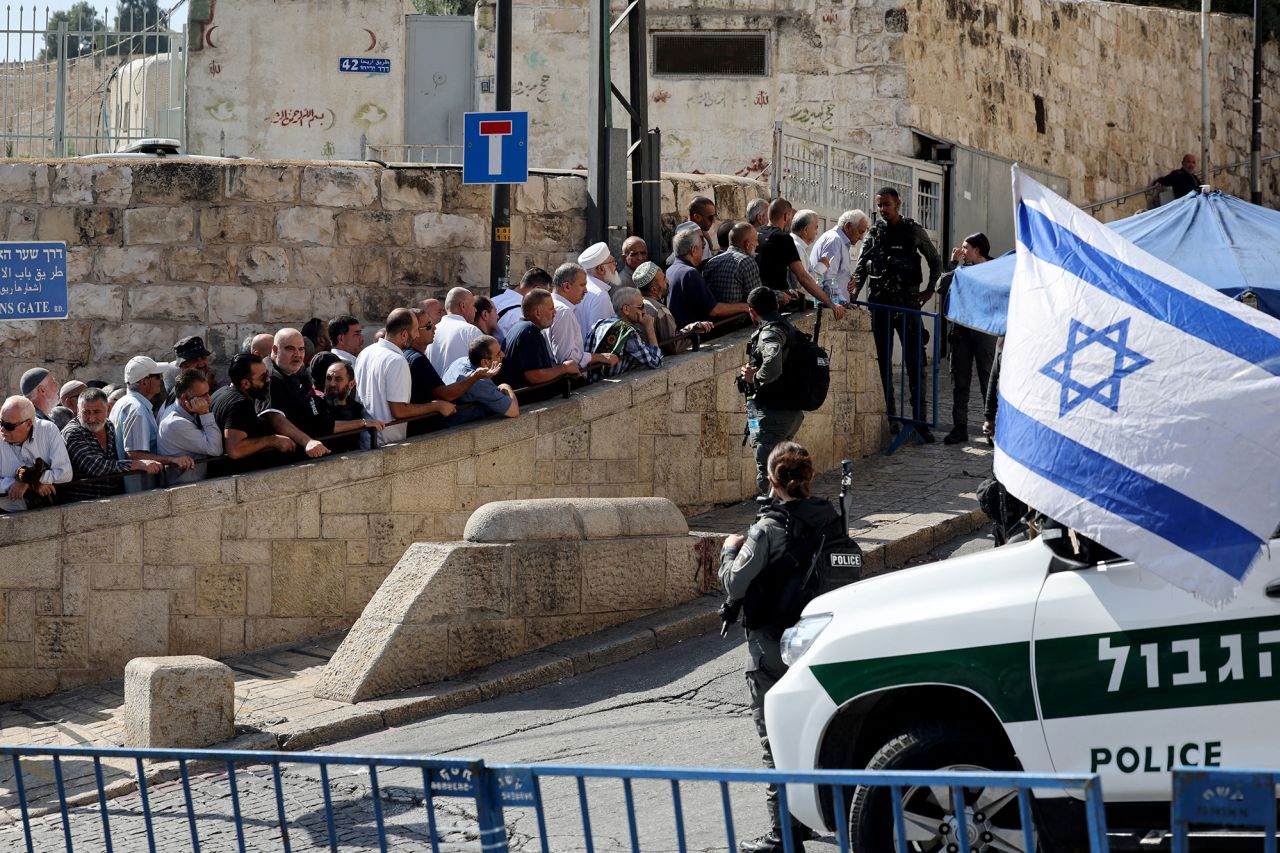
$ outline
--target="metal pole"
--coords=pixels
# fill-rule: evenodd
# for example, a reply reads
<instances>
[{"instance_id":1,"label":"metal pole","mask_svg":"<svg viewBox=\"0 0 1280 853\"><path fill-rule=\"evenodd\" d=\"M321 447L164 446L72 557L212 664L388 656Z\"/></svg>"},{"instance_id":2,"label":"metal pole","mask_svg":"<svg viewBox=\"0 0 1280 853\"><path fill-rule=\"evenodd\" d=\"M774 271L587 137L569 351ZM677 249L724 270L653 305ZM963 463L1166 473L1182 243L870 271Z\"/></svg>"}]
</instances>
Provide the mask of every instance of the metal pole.
<instances>
[{"instance_id":1,"label":"metal pole","mask_svg":"<svg viewBox=\"0 0 1280 853\"><path fill-rule=\"evenodd\" d=\"M660 223L661 211L650 203L652 194L646 191L651 181L659 181L660 175L650 173L648 111L647 17L645 0L637 0L628 15L629 102L633 113L630 124L631 162L631 193L633 214L632 233L641 236L656 254L660 247L648 241L656 233L660 236L660 228L651 228L651 223Z\"/></svg>"},{"instance_id":2,"label":"metal pole","mask_svg":"<svg viewBox=\"0 0 1280 853\"><path fill-rule=\"evenodd\" d=\"M1252 85L1252 123L1250 171L1251 203L1260 205L1262 201L1261 156L1262 74L1262 38L1260 27L1258 0L1254 0L1253 64Z\"/></svg>"},{"instance_id":3,"label":"metal pole","mask_svg":"<svg viewBox=\"0 0 1280 853\"><path fill-rule=\"evenodd\" d=\"M593 0L589 7L590 72L589 99L590 134L589 139L588 179L589 211L587 234L587 243L607 241L610 210L609 188L612 163L610 138L612 93L611 88L609 30L609 0Z\"/></svg>"},{"instance_id":4,"label":"metal pole","mask_svg":"<svg viewBox=\"0 0 1280 853\"><path fill-rule=\"evenodd\" d=\"M58 50L56 80L54 131L54 157L67 157L65 135L67 72L68 22L63 20L58 22L57 39Z\"/></svg>"},{"instance_id":5,"label":"metal pole","mask_svg":"<svg viewBox=\"0 0 1280 853\"><path fill-rule=\"evenodd\" d=\"M491 258L490 269L490 294L495 296L501 293L507 283L510 254L510 212L511 186L506 184L495 184L493 190ZM511 67L512 45L512 0L497 0L495 28L496 32L496 75L495 110L508 112L511 108L512 76Z\"/></svg>"},{"instance_id":6,"label":"metal pole","mask_svg":"<svg viewBox=\"0 0 1280 853\"><path fill-rule=\"evenodd\" d=\"M1209 150L1210 136L1209 75L1209 26L1210 0L1202 0L1201 5L1201 83L1202 87L1201 110L1202 114L1201 145L1201 169L1203 177L1201 183L1206 185L1212 183L1210 168Z\"/></svg>"}]
</instances>

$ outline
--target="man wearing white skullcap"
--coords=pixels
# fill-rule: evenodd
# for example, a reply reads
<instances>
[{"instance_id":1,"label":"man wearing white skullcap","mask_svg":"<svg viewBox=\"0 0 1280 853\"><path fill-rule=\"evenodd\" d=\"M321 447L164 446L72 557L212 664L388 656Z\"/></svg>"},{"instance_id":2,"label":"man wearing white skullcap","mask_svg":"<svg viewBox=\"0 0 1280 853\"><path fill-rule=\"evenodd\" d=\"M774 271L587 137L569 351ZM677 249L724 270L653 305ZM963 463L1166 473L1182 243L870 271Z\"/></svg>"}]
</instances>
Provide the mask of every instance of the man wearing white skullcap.
<instances>
[{"instance_id":1,"label":"man wearing white skullcap","mask_svg":"<svg viewBox=\"0 0 1280 853\"><path fill-rule=\"evenodd\" d=\"M610 294L611 289L621 284L616 262L607 243L599 242L590 246L579 255L578 264L587 271L587 292L583 299L574 309L581 328L589 331L598 320L614 317Z\"/></svg>"}]
</instances>

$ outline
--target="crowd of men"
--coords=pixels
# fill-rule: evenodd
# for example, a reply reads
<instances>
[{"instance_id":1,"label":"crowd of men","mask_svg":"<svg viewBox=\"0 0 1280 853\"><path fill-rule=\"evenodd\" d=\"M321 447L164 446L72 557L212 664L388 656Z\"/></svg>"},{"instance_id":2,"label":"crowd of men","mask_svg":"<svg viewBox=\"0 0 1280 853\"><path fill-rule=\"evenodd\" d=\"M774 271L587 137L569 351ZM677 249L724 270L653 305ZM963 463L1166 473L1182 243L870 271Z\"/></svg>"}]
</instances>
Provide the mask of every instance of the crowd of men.
<instances>
[{"instance_id":1,"label":"crowd of men","mask_svg":"<svg viewBox=\"0 0 1280 853\"><path fill-rule=\"evenodd\" d=\"M128 360L120 383L69 381L61 385L48 368L31 368L0 410L0 510L9 511L201 479L213 473L234 473L376 445L486 417L519 417L519 390L561 380L584 383L638 369L653 369L726 321L752 316L747 297L758 286L773 291L779 311L802 309L811 299L829 308L838 320L868 282L874 298L885 274L859 246L872 223L863 211L847 211L827 232L819 234L819 216L781 199L752 202L745 221L718 222L715 201L699 195L688 205L688 220L676 228L666 263L653 261L643 238L627 237L619 261L602 241L550 272L535 267L493 300L456 287L444 297L393 310L369 341L362 322L350 314L249 336L218 377L203 339L195 335L176 342L173 359L159 363L143 353ZM894 411L887 367L891 354L881 359L889 411ZM918 308L919 278L902 305ZM929 296L938 277L935 249L930 261ZM876 200L896 201L896 192L885 188ZM897 212L892 203L879 205L882 217ZM904 338L905 353L920 349Z\"/></svg>"}]
</instances>

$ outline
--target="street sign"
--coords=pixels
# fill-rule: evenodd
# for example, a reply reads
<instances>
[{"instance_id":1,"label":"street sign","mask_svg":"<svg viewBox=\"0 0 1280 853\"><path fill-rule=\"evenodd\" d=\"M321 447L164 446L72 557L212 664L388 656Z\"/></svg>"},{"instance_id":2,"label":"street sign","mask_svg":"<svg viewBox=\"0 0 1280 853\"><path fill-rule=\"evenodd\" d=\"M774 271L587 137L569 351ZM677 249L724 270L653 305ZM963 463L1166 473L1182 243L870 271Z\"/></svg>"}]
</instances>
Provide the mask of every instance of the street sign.
<instances>
[{"instance_id":1,"label":"street sign","mask_svg":"<svg viewBox=\"0 0 1280 853\"><path fill-rule=\"evenodd\" d=\"M68 317L68 290L66 272L66 244L62 242L0 242L0 320L60 319Z\"/></svg>"},{"instance_id":2,"label":"street sign","mask_svg":"<svg viewBox=\"0 0 1280 853\"><path fill-rule=\"evenodd\" d=\"M507 111L509 112L464 113L464 149L463 184L504 184L525 183L528 179L528 112Z\"/></svg>"},{"instance_id":3,"label":"street sign","mask_svg":"<svg viewBox=\"0 0 1280 853\"><path fill-rule=\"evenodd\" d=\"M363 57L344 57L339 60L339 72L364 73L389 74L391 70L391 59L387 58Z\"/></svg>"}]
</instances>

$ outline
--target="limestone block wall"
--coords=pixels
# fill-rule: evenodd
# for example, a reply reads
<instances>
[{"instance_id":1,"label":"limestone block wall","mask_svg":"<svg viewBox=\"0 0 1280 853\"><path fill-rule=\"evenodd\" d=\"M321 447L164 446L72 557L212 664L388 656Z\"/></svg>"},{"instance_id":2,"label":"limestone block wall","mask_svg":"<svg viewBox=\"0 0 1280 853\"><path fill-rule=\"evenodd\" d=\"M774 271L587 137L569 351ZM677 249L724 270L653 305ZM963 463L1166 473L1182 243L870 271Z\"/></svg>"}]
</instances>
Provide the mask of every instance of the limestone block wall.
<instances>
[{"instance_id":1,"label":"limestone block wall","mask_svg":"<svg viewBox=\"0 0 1280 853\"><path fill-rule=\"evenodd\" d=\"M11 389L28 367L52 365L58 378L120 380L123 363L138 353L170 361L173 344L184 335L201 334L221 363L236 351L244 336L349 312L376 328L391 310L460 285L488 293L490 193L487 187L463 186L458 168L389 170L376 165L285 162L217 163L43 162L0 162L0 240L59 240L67 242L70 313L68 320L0 322L1 381ZM585 247L586 180L581 174L536 174L514 194L511 267L518 275L534 264L551 269ZM749 201L768 192L760 183L734 177L668 175L662 183L663 210L672 226L694 194L715 196L723 216L742 215Z\"/></svg>"},{"instance_id":2,"label":"limestone block wall","mask_svg":"<svg viewBox=\"0 0 1280 853\"><path fill-rule=\"evenodd\" d=\"M412 544L375 594L326 667L314 693L318 697L354 703L445 678L686 601L715 587L716 556L699 552L697 536L690 536L685 518L674 504L662 498L571 498L496 502L480 507L467 523L463 542L424 542Z\"/></svg>"},{"instance_id":3,"label":"limestone block wall","mask_svg":"<svg viewBox=\"0 0 1280 853\"><path fill-rule=\"evenodd\" d=\"M518 419L483 422L371 451L169 489L0 517L0 701L30 697L119 674L132 657L190 654L216 658L305 638L351 625L410 543L457 540L474 510L491 501L536 498L665 496L687 514L754 494L754 462L741 442L745 405L732 380L745 358L746 331L678 357L659 370L634 372L575 393L572 398L529 407ZM832 388L824 408L807 416L799 436L824 469L883 447L887 434L867 315L854 311L841 323L825 322L822 339L831 354ZM613 618L607 608L593 614L593 624Z\"/></svg>"},{"instance_id":4,"label":"limestone block wall","mask_svg":"<svg viewBox=\"0 0 1280 853\"><path fill-rule=\"evenodd\" d=\"M965 145L1040 167L1069 179L1073 202L1085 203L1137 189L1178 166L1184 152L1201 153L1199 13L1115 3L1033 0L1005 3L988 0L908 0L910 22L904 43L907 91L912 125ZM1214 14L1210 24L1211 160L1214 167L1248 158L1253 23L1246 17ZM1264 151L1275 149L1280 89L1263 85ZM1248 198L1247 167L1215 179L1218 188ZM1264 204L1280 200L1280 166L1265 167ZM1265 47L1265 75L1280 69L1280 43L1272 39ZM1146 207L1140 196L1124 208L1104 210L1104 218L1116 218Z\"/></svg>"}]
</instances>

